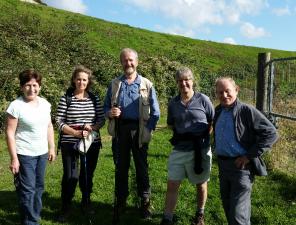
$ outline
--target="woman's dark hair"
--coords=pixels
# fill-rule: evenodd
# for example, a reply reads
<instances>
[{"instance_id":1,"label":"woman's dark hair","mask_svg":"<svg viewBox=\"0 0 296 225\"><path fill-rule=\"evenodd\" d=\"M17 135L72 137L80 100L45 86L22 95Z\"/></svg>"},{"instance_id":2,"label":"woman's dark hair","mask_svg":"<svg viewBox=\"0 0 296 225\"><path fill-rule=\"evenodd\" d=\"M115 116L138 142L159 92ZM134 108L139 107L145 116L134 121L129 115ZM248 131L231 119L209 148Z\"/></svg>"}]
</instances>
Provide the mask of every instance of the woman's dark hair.
<instances>
[{"instance_id":1,"label":"woman's dark hair","mask_svg":"<svg viewBox=\"0 0 296 225\"><path fill-rule=\"evenodd\" d=\"M88 74L88 79L89 81L87 86L86 89L88 91L94 82L93 81L92 76L92 72L91 70L87 68L82 65L78 65L80 66L76 66L72 74L71 81L71 89L72 87L74 91L76 88L75 82L74 81L80 72L84 72L84 73Z\"/></svg>"},{"instance_id":2,"label":"woman's dark hair","mask_svg":"<svg viewBox=\"0 0 296 225\"><path fill-rule=\"evenodd\" d=\"M40 87L41 85L42 77L40 73L33 69L29 69L22 71L19 75L19 80L21 88L23 86L32 79L35 79L37 83L38 83Z\"/></svg>"}]
</instances>

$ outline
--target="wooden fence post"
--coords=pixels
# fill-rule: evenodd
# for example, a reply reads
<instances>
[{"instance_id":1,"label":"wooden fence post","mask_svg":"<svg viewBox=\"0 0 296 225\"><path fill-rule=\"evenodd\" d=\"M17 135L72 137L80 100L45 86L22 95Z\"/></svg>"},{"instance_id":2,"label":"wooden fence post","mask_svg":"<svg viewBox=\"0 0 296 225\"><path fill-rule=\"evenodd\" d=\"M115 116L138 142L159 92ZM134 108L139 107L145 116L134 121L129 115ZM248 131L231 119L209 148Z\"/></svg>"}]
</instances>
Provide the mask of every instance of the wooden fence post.
<instances>
[{"instance_id":1,"label":"wooden fence post","mask_svg":"<svg viewBox=\"0 0 296 225\"><path fill-rule=\"evenodd\" d=\"M267 112L268 102L267 103L268 83L269 70L268 61L269 63L271 57L271 53L259 53L258 56L258 66L257 81L257 85L256 104L256 108L262 112L265 113Z\"/></svg>"}]
</instances>

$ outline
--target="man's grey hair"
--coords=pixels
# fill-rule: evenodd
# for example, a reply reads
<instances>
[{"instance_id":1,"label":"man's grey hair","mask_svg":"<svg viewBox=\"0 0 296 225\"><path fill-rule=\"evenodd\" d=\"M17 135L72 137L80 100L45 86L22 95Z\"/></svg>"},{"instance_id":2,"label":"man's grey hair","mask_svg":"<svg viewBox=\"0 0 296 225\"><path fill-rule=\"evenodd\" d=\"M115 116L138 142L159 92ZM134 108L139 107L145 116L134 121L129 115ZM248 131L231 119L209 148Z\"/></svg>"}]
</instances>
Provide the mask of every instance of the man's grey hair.
<instances>
[{"instance_id":1,"label":"man's grey hair","mask_svg":"<svg viewBox=\"0 0 296 225\"><path fill-rule=\"evenodd\" d=\"M230 82L235 88L238 88L238 86L232 77L220 77L216 79L215 84L216 89L217 87L217 85L224 80L226 80Z\"/></svg>"},{"instance_id":2,"label":"man's grey hair","mask_svg":"<svg viewBox=\"0 0 296 225\"><path fill-rule=\"evenodd\" d=\"M137 51L131 48L123 48L120 53L120 63L122 61L122 57L127 53L130 52L134 53L135 56L138 61L138 55Z\"/></svg>"}]
</instances>

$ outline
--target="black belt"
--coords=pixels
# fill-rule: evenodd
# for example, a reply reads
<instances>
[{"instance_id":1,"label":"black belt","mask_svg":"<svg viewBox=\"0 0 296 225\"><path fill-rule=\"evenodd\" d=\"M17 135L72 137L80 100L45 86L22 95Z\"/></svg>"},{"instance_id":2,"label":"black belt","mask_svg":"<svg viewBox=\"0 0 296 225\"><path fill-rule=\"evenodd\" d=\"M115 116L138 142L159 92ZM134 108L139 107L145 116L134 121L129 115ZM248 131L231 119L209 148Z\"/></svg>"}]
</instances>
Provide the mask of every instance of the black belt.
<instances>
[{"instance_id":1,"label":"black belt","mask_svg":"<svg viewBox=\"0 0 296 225\"><path fill-rule=\"evenodd\" d=\"M127 119L119 119L119 123L122 124L139 124L139 120Z\"/></svg>"},{"instance_id":2,"label":"black belt","mask_svg":"<svg viewBox=\"0 0 296 225\"><path fill-rule=\"evenodd\" d=\"M217 159L226 160L234 160L238 158L238 156L234 157L225 156L221 155L216 156L219 158Z\"/></svg>"}]
</instances>

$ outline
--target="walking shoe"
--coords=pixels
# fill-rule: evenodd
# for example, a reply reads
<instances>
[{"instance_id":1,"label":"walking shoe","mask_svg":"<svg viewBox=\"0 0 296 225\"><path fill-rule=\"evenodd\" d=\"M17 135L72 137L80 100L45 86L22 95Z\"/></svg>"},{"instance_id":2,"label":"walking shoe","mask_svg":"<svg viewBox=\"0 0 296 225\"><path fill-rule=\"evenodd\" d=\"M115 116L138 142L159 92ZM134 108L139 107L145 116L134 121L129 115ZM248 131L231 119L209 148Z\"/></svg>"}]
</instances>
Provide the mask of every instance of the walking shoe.
<instances>
[{"instance_id":1,"label":"walking shoe","mask_svg":"<svg viewBox=\"0 0 296 225\"><path fill-rule=\"evenodd\" d=\"M62 208L57 218L57 221L61 223L65 223L69 217L70 215L70 208L69 206L66 206L62 207Z\"/></svg>"},{"instance_id":2,"label":"walking shoe","mask_svg":"<svg viewBox=\"0 0 296 225\"><path fill-rule=\"evenodd\" d=\"M151 204L150 199L146 198L147 199L142 199L141 202L141 209L140 207L141 212L141 216L143 219L147 219L151 218L152 214L152 208Z\"/></svg>"},{"instance_id":3,"label":"walking shoe","mask_svg":"<svg viewBox=\"0 0 296 225\"><path fill-rule=\"evenodd\" d=\"M204 214L196 214L192 221L191 225L205 225L204 218Z\"/></svg>"},{"instance_id":4,"label":"walking shoe","mask_svg":"<svg viewBox=\"0 0 296 225\"><path fill-rule=\"evenodd\" d=\"M89 201L82 200L81 203L81 209L82 213L92 215L96 214L95 213L95 211L92 206L90 199L87 200Z\"/></svg>"},{"instance_id":5,"label":"walking shoe","mask_svg":"<svg viewBox=\"0 0 296 225\"><path fill-rule=\"evenodd\" d=\"M126 199L122 200L120 200L114 203L113 213L112 224L113 225L119 224L120 219L120 215L125 212L126 208Z\"/></svg>"},{"instance_id":6,"label":"walking shoe","mask_svg":"<svg viewBox=\"0 0 296 225\"><path fill-rule=\"evenodd\" d=\"M164 218L163 218L160 224L161 225L173 225L174 223L174 222L168 219Z\"/></svg>"}]
</instances>

